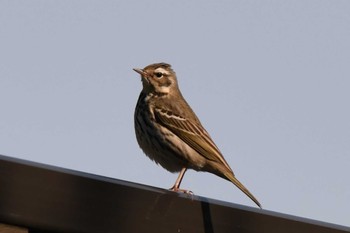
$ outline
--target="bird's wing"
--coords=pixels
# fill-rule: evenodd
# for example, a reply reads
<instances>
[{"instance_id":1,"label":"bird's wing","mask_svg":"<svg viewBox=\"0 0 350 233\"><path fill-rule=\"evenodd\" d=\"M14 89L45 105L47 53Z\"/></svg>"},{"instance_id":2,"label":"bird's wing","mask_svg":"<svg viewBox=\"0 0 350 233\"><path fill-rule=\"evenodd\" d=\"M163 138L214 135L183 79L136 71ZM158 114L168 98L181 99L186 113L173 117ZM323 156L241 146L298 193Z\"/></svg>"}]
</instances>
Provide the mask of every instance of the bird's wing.
<instances>
[{"instance_id":1,"label":"bird's wing","mask_svg":"<svg viewBox=\"0 0 350 233\"><path fill-rule=\"evenodd\" d=\"M160 124L168 129L181 139L201 155L207 159L213 161L218 162L222 164L226 167L232 172L230 167L223 157L221 153L204 128L199 124L195 122L192 122L189 120L180 116L175 115L171 112L160 108L155 108L154 110L155 118Z\"/></svg>"}]
</instances>

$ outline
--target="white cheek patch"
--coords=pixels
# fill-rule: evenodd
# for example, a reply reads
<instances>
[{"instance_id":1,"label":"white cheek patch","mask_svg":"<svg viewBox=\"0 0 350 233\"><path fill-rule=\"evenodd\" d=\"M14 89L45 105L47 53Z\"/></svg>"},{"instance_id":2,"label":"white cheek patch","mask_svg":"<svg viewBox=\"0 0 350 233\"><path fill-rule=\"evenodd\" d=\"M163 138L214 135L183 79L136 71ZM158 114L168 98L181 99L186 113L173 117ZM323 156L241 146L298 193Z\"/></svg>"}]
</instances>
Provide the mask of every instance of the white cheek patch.
<instances>
[{"instance_id":1,"label":"white cheek patch","mask_svg":"<svg viewBox=\"0 0 350 233\"><path fill-rule=\"evenodd\" d=\"M158 91L159 89L159 93L160 92L165 94L170 92L170 87L168 86L163 86L159 87Z\"/></svg>"},{"instance_id":2,"label":"white cheek patch","mask_svg":"<svg viewBox=\"0 0 350 233\"><path fill-rule=\"evenodd\" d=\"M155 73L159 72L163 74L168 75L170 74L169 71L168 71L165 69L161 67L160 67L156 69L155 72Z\"/></svg>"}]
</instances>

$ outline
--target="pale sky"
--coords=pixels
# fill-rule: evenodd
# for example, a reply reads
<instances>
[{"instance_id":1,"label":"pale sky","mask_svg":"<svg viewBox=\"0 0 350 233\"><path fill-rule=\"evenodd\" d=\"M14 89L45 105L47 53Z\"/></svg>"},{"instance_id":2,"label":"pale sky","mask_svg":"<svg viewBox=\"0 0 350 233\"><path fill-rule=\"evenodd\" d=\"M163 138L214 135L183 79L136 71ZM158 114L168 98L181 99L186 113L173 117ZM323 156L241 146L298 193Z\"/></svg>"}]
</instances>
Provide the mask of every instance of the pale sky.
<instances>
[{"instance_id":1,"label":"pale sky","mask_svg":"<svg viewBox=\"0 0 350 233\"><path fill-rule=\"evenodd\" d=\"M237 176L260 201L264 209L343 225L350 226L350 107L350 1L260 1L90 1L43 1L0 1L0 154L163 188L171 188L178 174L171 174L148 159L139 148L134 135L133 116L135 106L141 87L140 77L131 68L142 68L150 63L169 62L177 73L182 92L222 152ZM250 206L256 206L232 184L212 174L189 171L185 176L182 187L202 196Z\"/></svg>"}]
</instances>

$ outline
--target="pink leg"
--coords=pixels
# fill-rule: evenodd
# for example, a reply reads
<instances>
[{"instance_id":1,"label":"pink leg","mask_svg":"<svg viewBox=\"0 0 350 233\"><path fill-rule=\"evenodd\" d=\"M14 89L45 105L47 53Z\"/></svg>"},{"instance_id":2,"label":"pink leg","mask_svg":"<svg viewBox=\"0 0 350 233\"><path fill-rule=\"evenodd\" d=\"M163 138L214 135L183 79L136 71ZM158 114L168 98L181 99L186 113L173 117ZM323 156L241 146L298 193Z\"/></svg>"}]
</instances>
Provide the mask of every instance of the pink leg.
<instances>
[{"instance_id":1,"label":"pink leg","mask_svg":"<svg viewBox=\"0 0 350 233\"><path fill-rule=\"evenodd\" d=\"M193 194L192 191L181 189L179 188L185 173L187 169L185 166L180 172L180 173L175 183L170 189L172 191L179 192L183 192L189 194Z\"/></svg>"}]
</instances>

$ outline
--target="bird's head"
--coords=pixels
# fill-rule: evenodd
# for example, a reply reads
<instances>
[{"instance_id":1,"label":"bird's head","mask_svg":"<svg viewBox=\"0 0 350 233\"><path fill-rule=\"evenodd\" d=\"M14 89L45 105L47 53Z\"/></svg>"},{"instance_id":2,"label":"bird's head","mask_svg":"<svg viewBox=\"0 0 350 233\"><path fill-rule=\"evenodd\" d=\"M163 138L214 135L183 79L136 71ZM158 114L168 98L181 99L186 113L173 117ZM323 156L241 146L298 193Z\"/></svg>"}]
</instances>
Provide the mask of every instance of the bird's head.
<instances>
[{"instance_id":1,"label":"bird's head","mask_svg":"<svg viewBox=\"0 0 350 233\"><path fill-rule=\"evenodd\" d=\"M157 94L168 94L174 91L178 90L178 86L175 72L172 70L171 65L164 63L158 63L149 65L142 69L134 68L133 70L140 74L143 85L143 92Z\"/></svg>"}]
</instances>

